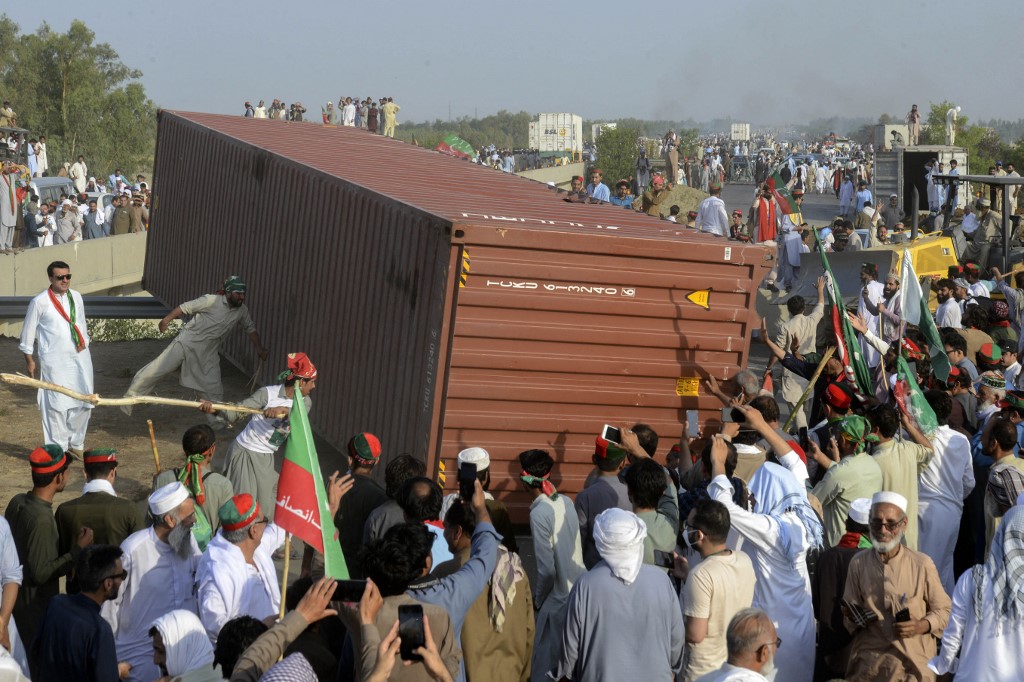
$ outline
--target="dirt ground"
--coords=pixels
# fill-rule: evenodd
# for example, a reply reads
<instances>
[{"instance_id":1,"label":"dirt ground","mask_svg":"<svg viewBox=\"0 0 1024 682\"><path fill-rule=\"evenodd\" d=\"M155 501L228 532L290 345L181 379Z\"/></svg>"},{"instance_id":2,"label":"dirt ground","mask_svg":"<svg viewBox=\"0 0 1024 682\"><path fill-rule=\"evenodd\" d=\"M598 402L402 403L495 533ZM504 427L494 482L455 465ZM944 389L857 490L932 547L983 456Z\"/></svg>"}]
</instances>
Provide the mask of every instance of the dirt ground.
<instances>
[{"instance_id":1,"label":"dirt ground","mask_svg":"<svg viewBox=\"0 0 1024 682\"><path fill-rule=\"evenodd\" d=\"M153 420L160 461L164 469L182 466L181 436L192 425L204 423L206 417L197 410L165 406L142 406L134 408L132 416L127 416L118 407L96 407L91 417L85 447L112 447L118 450L119 467L116 489L120 496L141 502L148 496L156 469L146 419ZM4 509L12 496L31 487L28 454L42 443L42 431L35 390L0 383L0 503L0 509ZM167 341L144 340L94 344L91 348L94 371L95 390L101 397L119 397L127 388L136 371L158 355L167 346ZM226 401L239 401L251 394L249 378L222 359L222 371ZM0 343L0 366L6 372L25 372L24 358L15 339L1 338ZM164 379L158 387L158 396L194 400L194 392L180 386L176 374ZM72 469L72 477L65 491L57 496L55 505L80 495L84 479L83 467L77 463ZM336 449L318 439L318 451L323 469L340 464L340 456ZM239 421L234 429L218 431L218 455L222 457L244 423Z\"/></svg>"}]
</instances>

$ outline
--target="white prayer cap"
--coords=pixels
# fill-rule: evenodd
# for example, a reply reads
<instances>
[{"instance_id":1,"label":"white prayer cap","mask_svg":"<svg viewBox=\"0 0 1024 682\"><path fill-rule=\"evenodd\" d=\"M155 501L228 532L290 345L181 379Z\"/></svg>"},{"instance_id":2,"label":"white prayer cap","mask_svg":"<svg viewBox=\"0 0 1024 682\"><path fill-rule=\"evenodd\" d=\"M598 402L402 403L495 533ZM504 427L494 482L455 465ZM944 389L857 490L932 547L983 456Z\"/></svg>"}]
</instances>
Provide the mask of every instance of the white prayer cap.
<instances>
[{"instance_id":1,"label":"white prayer cap","mask_svg":"<svg viewBox=\"0 0 1024 682\"><path fill-rule=\"evenodd\" d=\"M881 491L874 494L871 500L871 506L884 503L896 506L906 513L908 504L907 498L897 493L890 491Z\"/></svg>"},{"instance_id":2,"label":"white prayer cap","mask_svg":"<svg viewBox=\"0 0 1024 682\"><path fill-rule=\"evenodd\" d=\"M159 488L151 494L148 500L149 512L156 517L160 517L171 512L175 509L189 497L188 490L183 483L179 481L175 481Z\"/></svg>"},{"instance_id":3,"label":"white prayer cap","mask_svg":"<svg viewBox=\"0 0 1024 682\"><path fill-rule=\"evenodd\" d=\"M182 675L190 671L212 666L214 662L214 651L204 627L197 615L188 610L178 609L169 612L154 621L150 626L159 632L166 651L165 666L169 675L173 676Z\"/></svg>"},{"instance_id":4,"label":"white prayer cap","mask_svg":"<svg viewBox=\"0 0 1024 682\"><path fill-rule=\"evenodd\" d=\"M468 463L475 464L478 472L489 468L490 459L489 454L485 449L478 447L471 447L461 451L457 457L458 464Z\"/></svg>"},{"instance_id":5,"label":"white prayer cap","mask_svg":"<svg viewBox=\"0 0 1024 682\"><path fill-rule=\"evenodd\" d=\"M643 563L644 549L644 540L647 536L646 524L632 512L613 507L602 512L595 518L593 534L595 545L602 559L607 563L613 574L627 584L631 584L636 578Z\"/></svg>"},{"instance_id":6,"label":"white prayer cap","mask_svg":"<svg viewBox=\"0 0 1024 682\"><path fill-rule=\"evenodd\" d=\"M868 525L870 512L871 502L868 498L859 498L852 501L849 511L849 518L853 521L862 525Z\"/></svg>"}]
</instances>

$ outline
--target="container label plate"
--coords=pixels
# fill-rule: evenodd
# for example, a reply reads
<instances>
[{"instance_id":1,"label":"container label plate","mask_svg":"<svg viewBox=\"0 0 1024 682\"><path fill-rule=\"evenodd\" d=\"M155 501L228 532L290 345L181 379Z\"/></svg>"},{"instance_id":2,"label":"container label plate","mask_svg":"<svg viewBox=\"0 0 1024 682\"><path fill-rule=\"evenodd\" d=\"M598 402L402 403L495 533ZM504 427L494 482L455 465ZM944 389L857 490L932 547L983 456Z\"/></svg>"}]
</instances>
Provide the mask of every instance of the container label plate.
<instances>
[{"instance_id":1,"label":"container label plate","mask_svg":"<svg viewBox=\"0 0 1024 682\"><path fill-rule=\"evenodd\" d=\"M676 386L676 395L682 397L698 397L699 393L700 377L681 377L677 379Z\"/></svg>"}]
</instances>

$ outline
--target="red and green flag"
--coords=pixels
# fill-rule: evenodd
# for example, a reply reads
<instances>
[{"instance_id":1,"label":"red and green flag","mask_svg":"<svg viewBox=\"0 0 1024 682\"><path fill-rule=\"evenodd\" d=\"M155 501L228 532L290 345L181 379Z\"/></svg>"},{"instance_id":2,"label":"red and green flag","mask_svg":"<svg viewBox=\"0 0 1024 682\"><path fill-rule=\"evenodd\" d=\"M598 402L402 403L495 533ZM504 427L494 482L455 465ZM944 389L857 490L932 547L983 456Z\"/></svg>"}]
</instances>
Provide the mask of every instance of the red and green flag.
<instances>
[{"instance_id":1,"label":"red and green flag","mask_svg":"<svg viewBox=\"0 0 1024 682\"><path fill-rule=\"evenodd\" d=\"M286 442L284 458L279 478L274 523L299 538L323 554L325 562L325 575L340 580L349 579L348 570L331 513L312 432L301 392L296 390L289 418L290 422L290 434Z\"/></svg>"},{"instance_id":2,"label":"red and green flag","mask_svg":"<svg viewBox=\"0 0 1024 682\"><path fill-rule=\"evenodd\" d=\"M465 158L471 160L476 159L477 153L471 144L454 134L447 134L435 148L435 150L461 158Z\"/></svg>"},{"instance_id":3,"label":"red and green flag","mask_svg":"<svg viewBox=\"0 0 1024 682\"><path fill-rule=\"evenodd\" d=\"M847 377L853 381L862 395L873 395L872 384L869 370L863 356L861 347L855 332L847 316L842 294L831 270L826 253L817 231L813 231L823 267L827 278L827 285L826 289L831 307L831 319L837 347L837 357L842 363Z\"/></svg>"},{"instance_id":4,"label":"red and green flag","mask_svg":"<svg viewBox=\"0 0 1024 682\"><path fill-rule=\"evenodd\" d=\"M774 174L767 179L766 184L769 188L784 215L791 215L799 212L797 205L790 191L787 187L781 176L780 171L776 170Z\"/></svg>"},{"instance_id":5,"label":"red and green flag","mask_svg":"<svg viewBox=\"0 0 1024 682\"><path fill-rule=\"evenodd\" d=\"M912 419L920 430L928 436L938 428L937 419L933 409L927 401L916 379L915 373L911 370L901 351L897 358L897 380L893 392L900 409Z\"/></svg>"}]
</instances>

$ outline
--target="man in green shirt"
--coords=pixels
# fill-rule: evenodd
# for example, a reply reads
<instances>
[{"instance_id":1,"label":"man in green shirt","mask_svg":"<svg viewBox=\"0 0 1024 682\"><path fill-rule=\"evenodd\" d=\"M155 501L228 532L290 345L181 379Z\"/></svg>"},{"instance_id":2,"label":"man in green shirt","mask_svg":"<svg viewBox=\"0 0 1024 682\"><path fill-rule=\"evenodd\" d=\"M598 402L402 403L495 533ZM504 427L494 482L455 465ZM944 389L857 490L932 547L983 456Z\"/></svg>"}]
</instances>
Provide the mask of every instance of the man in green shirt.
<instances>
[{"instance_id":1,"label":"man in green shirt","mask_svg":"<svg viewBox=\"0 0 1024 682\"><path fill-rule=\"evenodd\" d=\"M70 573L80 550L93 543L93 531L87 527L82 528L68 552L60 554L58 529L52 510L52 502L55 495L66 488L67 472L73 457L56 444L46 444L30 453L33 486L31 491L15 495L10 501L5 512L23 568L23 579L14 608L13 615L26 650L31 650L32 642L51 598L59 593L59 578Z\"/></svg>"},{"instance_id":2,"label":"man in green shirt","mask_svg":"<svg viewBox=\"0 0 1024 682\"><path fill-rule=\"evenodd\" d=\"M647 534L644 540L644 563L657 565L654 554L655 550L671 554L675 549L678 533L678 528L672 519L658 508L661 497L665 490L666 473L662 466L650 458L639 460L630 466L625 475L629 499L633 506L633 512L646 524Z\"/></svg>"},{"instance_id":3,"label":"man in green shirt","mask_svg":"<svg viewBox=\"0 0 1024 682\"><path fill-rule=\"evenodd\" d=\"M131 501L117 496L113 486L116 481L118 463L116 450L109 448L87 450L83 456L86 480L82 496L64 503L57 507L55 516L59 534L58 554L67 554L75 544L81 528L87 527L93 530L95 544L114 545L119 546L128 536L144 527L144 519L139 507ZM69 577L66 591L70 594L78 592L77 579Z\"/></svg>"},{"instance_id":4,"label":"man in green shirt","mask_svg":"<svg viewBox=\"0 0 1024 682\"><path fill-rule=\"evenodd\" d=\"M845 524L853 501L859 498L868 498L882 489L882 472L877 461L866 453L866 442L878 440L871 433L871 426L865 418L855 415L849 415L840 420L835 427L839 437L825 445L826 455L816 442L811 442L811 454L820 467L825 470L824 476L811 492L822 505L825 536L828 547L837 546L845 531Z\"/></svg>"}]
</instances>

